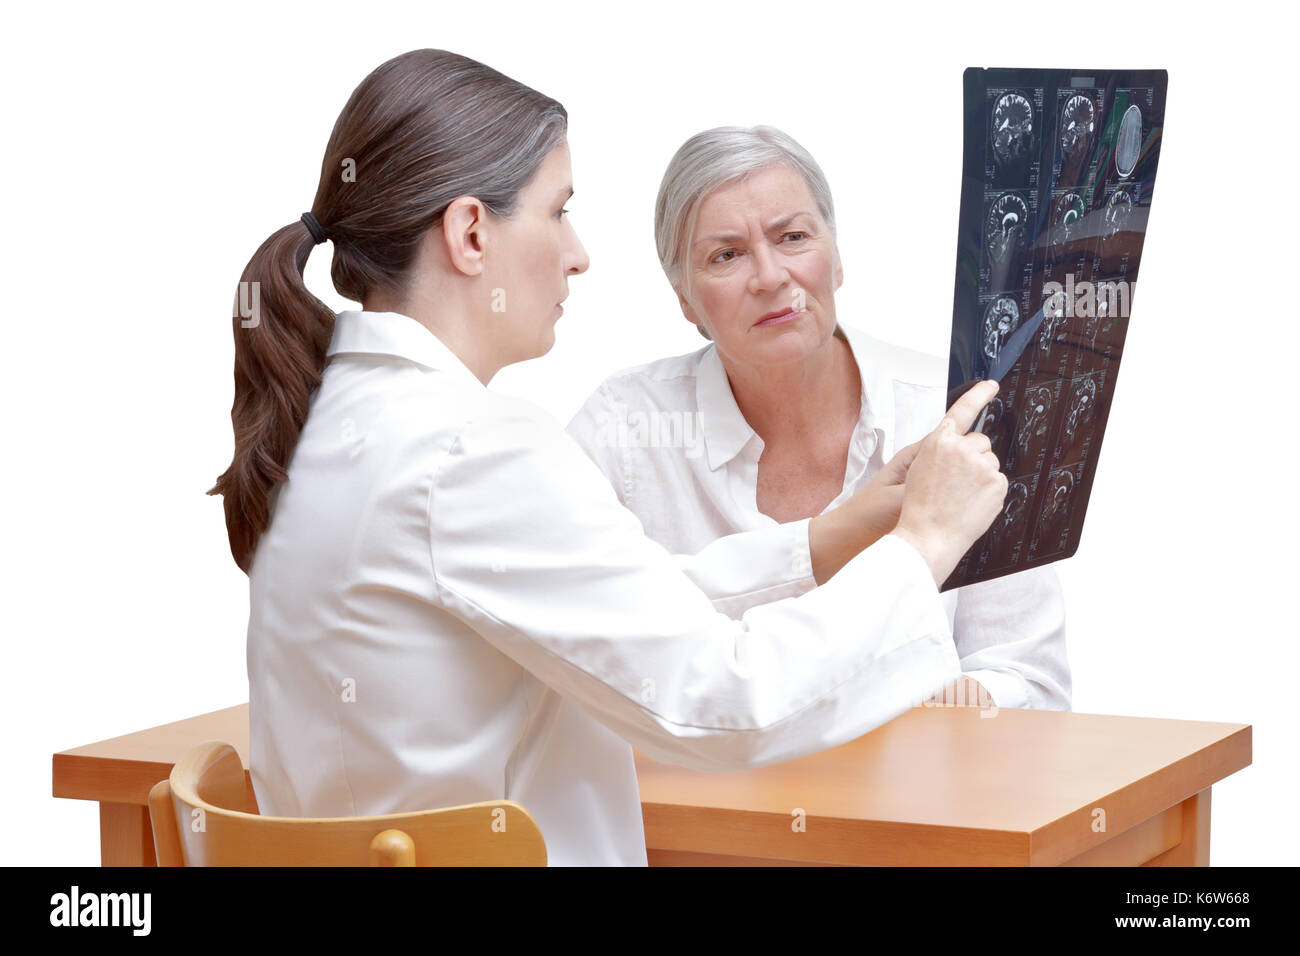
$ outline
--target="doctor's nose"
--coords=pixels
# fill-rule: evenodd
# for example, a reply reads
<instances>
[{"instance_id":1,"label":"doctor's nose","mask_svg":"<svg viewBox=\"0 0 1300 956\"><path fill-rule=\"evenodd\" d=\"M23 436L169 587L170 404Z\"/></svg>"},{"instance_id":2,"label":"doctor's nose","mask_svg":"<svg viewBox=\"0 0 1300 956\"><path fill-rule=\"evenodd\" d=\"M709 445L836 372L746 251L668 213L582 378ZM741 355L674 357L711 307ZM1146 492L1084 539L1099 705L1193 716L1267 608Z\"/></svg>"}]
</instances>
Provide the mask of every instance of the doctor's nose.
<instances>
[{"instance_id":1,"label":"doctor's nose","mask_svg":"<svg viewBox=\"0 0 1300 956\"><path fill-rule=\"evenodd\" d=\"M586 272L589 266L589 256L574 232L572 236L572 243L565 256L565 275L576 275Z\"/></svg>"}]
</instances>

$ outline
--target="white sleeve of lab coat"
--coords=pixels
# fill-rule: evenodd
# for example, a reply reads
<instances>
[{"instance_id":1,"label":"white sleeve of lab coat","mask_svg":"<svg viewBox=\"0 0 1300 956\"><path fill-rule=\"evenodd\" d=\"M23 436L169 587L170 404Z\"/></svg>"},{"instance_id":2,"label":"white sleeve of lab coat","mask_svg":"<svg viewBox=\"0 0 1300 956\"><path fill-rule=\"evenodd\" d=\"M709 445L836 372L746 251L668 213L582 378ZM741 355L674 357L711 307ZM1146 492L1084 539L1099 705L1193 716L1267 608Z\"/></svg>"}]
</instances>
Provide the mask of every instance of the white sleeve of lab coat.
<instances>
[{"instance_id":1,"label":"white sleeve of lab coat","mask_svg":"<svg viewBox=\"0 0 1300 956\"><path fill-rule=\"evenodd\" d=\"M644 536L639 521L620 504L603 475L549 415L524 410L464 426L437 468L428 500L431 563L439 600L491 644L654 759L702 770L731 770L780 762L842 744L883 724L955 679L961 671L943 605L927 564L909 544L891 534L854 558L831 581L803 596L754 607L736 621L717 611L660 545Z\"/></svg>"}]
</instances>

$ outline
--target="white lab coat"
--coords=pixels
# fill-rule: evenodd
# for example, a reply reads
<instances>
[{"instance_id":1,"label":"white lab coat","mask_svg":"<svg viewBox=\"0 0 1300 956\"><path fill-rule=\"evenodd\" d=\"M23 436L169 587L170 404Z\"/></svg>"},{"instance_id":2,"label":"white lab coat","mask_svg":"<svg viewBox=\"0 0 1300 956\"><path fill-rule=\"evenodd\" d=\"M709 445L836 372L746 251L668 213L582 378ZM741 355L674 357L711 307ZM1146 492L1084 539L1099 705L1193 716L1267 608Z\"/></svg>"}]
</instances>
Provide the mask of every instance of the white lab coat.
<instances>
[{"instance_id":1,"label":"white lab coat","mask_svg":"<svg viewBox=\"0 0 1300 956\"><path fill-rule=\"evenodd\" d=\"M715 346L709 345L689 354L665 358L616 373L601 384L571 421L567 429L606 475L622 502L640 518L648 535L672 552L694 552L723 536L782 527L756 507L758 466L765 444L741 414ZM982 683L998 707L1070 710L1071 677L1066 648L1064 599L1055 567L1047 565L944 592L943 600L964 672ZM862 385L860 417L849 446L843 489L825 510L838 507L872 479L897 450L927 435L945 414L947 369L944 360L871 337L841 323L839 329L858 364ZM783 582L767 594L739 596L716 606L735 618L757 603L804 593L816 585L811 575Z\"/></svg>"},{"instance_id":2,"label":"white lab coat","mask_svg":"<svg viewBox=\"0 0 1300 956\"><path fill-rule=\"evenodd\" d=\"M543 410L485 388L446 346L415 320L395 313L343 312L337 318L328 363L250 570L248 651L252 781L262 813L294 816L369 815L498 799L518 800L537 818L553 864L646 864L644 838L631 744L654 758L704 770L729 770L786 760L847 742L892 718L959 675L958 659L937 589L923 558L903 540L891 535L849 562L833 581L799 598L754 607L736 621L710 603L768 591L809 574L806 521L743 536L694 556L675 557L650 539L576 443Z\"/></svg>"}]
</instances>

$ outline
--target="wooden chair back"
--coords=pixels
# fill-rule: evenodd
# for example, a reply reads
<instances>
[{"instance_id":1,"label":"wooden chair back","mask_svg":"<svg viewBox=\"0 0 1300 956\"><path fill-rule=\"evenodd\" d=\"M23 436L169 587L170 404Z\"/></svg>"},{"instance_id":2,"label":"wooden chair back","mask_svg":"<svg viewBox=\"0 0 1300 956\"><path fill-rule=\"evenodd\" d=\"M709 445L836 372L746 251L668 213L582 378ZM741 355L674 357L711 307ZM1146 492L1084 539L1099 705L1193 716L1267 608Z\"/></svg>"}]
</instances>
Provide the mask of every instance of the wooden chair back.
<instances>
[{"instance_id":1,"label":"wooden chair back","mask_svg":"<svg viewBox=\"0 0 1300 956\"><path fill-rule=\"evenodd\" d=\"M368 817L306 818L261 816L237 751L228 744L212 740L194 748L174 766L169 778L158 782L150 791L149 802L158 866L546 866L545 842L538 826L523 806L507 800Z\"/></svg>"}]
</instances>

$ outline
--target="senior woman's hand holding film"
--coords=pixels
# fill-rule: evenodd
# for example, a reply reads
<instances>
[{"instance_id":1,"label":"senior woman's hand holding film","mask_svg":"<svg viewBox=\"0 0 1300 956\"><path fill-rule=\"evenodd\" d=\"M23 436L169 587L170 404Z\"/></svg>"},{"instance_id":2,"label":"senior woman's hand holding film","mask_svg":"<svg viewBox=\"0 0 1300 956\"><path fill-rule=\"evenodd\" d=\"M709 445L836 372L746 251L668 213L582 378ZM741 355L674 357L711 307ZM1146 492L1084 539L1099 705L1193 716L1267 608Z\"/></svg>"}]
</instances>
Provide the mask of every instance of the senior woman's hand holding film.
<instances>
[{"instance_id":1,"label":"senior woman's hand holding film","mask_svg":"<svg viewBox=\"0 0 1300 956\"><path fill-rule=\"evenodd\" d=\"M899 534L924 556L940 586L972 543L986 530L1001 509L1006 493L1006 481L986 435L979 433L966 434L981 409L997 394L999 384L988 380L974 385L956 402L929 436L898 451L868 483L840 506L810 520L809 533L815 580L823 584L858 552L888 534ZM910 520L902 525L905 508Z\"/></svg>"}]
</instances>

